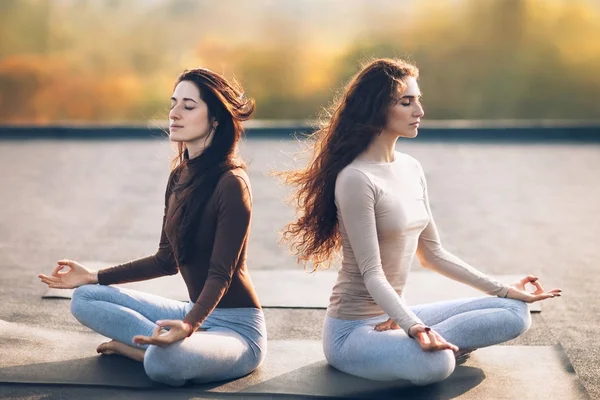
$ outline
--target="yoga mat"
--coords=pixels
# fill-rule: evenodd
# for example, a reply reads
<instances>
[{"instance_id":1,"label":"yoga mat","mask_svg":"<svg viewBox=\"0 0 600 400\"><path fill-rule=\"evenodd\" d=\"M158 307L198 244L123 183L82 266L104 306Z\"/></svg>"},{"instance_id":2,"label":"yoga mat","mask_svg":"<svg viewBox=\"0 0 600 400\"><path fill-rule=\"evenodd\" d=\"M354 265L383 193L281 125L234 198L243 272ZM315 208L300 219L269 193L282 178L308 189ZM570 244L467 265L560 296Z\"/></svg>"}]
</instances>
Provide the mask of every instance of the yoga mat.
<instances>
[{"instance_id":1,"label":"yoga mat","mask_svg":"<svg viewBox=\"0 0 600 400\"><path fill-rule=\"evenodd\" d=\"M560 346L495 346L475 351L466 363L457 367L452 375L444 381L423 387L416 387L405 381L381 382L372 381L348 375L334 369L322 359L246 388L243 392L297 395L309 395L323 397L364 398L428 399L456 399L469 400L492 399L589 399L587 393ZM317 352L321 345L317 345L311 350L310 344L305 342L281 342L289 350L296 347L298 357L302 352Z\"/></svg>"},{"instance_id":2,"label":"yoga mat","mask_svg":"<svg viewBox=\"0 0 600 400\"><path fill-rule=\"evenodd\" d=\"M333 270L307 273L300 269L294 270L253 270L249 272L263 307L268 308L300 308L325 309L329 302L329 297L337 276L337 272ZM410 272L404 294L407 304L412 305L462 298L483 296L482 292L438 274L427 271L414 270ZM142 291L178 300L188 301L188 293L182 278L179 274L146 281L129 283L115 286ZM72 290L58 289L48 289L41 297L48 298L71 298ZM513 283L526 275L492 275L493 278L505 283ZM96 262L84 262L82 264L94 269L101 268L111 264ZM530 312L541 312L541 302L529 304Z\"/></svg>"},{"instance_id":3,"label":"yoga mat","mask_svg":"<svg viewBox=\"0 0 600 400\"><path fill-rule=\"evenodd\" d=\"M53 384L100 385L119 387L133 387L140 388L157 386L146 375L141 364L122 357L99 356L95 350L99 344L109 339L95 333L52 330L8 322L0 320L0 378L0 382Z\"/></svg>"},{"instance_id":4,"label":"yoga mat","mask_svg":"<svg viewBox=\"0 0 600 400\"><path fill-rule=\"evenodd\" d=\"M496 346L475 351L466 363L457 367L454 373L445 381L424 387L416 387L405 381L383 382L370 381L345 374L334 369L325 362L320 341L269 341L268 357L258 370L247 376L234 381L190 386L182 389L172 389L152 382L145 375L142 365L119 356L95 356L94 349L103 337L93 333L50 330L0 321L0 383L43 384L57 385L61 387L75 385L146 389L153 389L154 395L171 393L179 398L184 395L202 395L223 393L333 397L368 398L395 397L393 398L494 399L588 399L587 394L560 346Z\"/></svg>"}]
</instances>

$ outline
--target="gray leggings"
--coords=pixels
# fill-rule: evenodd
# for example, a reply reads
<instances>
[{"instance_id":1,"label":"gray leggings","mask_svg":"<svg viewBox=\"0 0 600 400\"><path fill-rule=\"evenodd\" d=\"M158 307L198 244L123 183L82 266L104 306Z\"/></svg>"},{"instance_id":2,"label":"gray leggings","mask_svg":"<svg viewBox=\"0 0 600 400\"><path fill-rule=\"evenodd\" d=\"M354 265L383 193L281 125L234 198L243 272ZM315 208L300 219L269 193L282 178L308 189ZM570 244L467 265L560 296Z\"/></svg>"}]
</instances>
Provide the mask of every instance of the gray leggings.
<instances>
[{"instance_id":1,"label":"gray leggings","mask_svg":"<svg viewBox=\"0 0 600 400\"><path fill-rule=\"evenodd\" d=\"M103 335L133 347L145 348L144 367L147 374L152 380L174 386L181 386L189 380L200 383L232 379L243 376L251 372L261 364L266 354L267 344L267 336L264 316L262 310L254 308L215 309L200 326L206 331L197 331L190 337L165 347L141 345L134 344L132 340L135 335L151 335L156 326L155 321L170 319L182 320L192 307L193 303L172 300L145 293L108 286L94 285L87 285L77 288L74 292L71 304L71 312L82 324Z\"/></svg>"},{"instance_id":2,"label":"gray leggings","mask_svg":"<svg viewBox=\"0 0 600 400\"><path fill-rule=\"evenodd\" d=\"M323 340L324 353L328 362L334 367L346 373L372 380L385 381L404 379L418 385L424 385L443 380L451 374L455 367L455 356L451 350L424 352L416 341L408 337L402 329L379 332L374 330L374 326L389 319L387 314L362 320L344 320L327 316L324 323ZM527 330L531 324L531 319L527 304L521 301L494 297L479 297L419 305L411 308L422 321L460 349L474 349L498 344L515 338Z\"/></svg>"}]
</instances>

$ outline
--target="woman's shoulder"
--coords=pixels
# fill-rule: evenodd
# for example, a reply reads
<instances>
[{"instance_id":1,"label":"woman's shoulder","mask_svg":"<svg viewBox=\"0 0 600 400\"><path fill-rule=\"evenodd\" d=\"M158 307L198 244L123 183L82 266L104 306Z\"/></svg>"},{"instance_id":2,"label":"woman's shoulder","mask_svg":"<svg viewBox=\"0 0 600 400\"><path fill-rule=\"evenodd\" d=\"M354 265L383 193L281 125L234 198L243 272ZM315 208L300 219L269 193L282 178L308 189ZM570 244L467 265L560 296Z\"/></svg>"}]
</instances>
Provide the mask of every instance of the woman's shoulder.
<instances>
[{"instance_id":1,"label":"woman's shoulder","mask_svg":"<svg viewBox=\"0 0 600 400\"><path fill-rule=\"evenodd\" d=\"M247 173L242 167L237 167L232 169L228 170L222 174L216 187L222 192L234 192L238 193L241 191L251 191L250 180Z\"/></svg>"},{"instance_id":2,"label":"woman's shoulder","mask_svg":"<svg viewBox=\"0 0 600 400\"><path fill-rule=\"evenodd\" d=\"M422 171L422 167L420 162L414 157L406 153L395 151L396 158L398 159L406 165L408 165L414 167L419 173Z\"/></svg>"},{"instance_id":3,"label":"woman's shoulder","mask_svg":"<svg viewBox=\"0 0 600 400\"><path fill-rule=\"evenodd\" d=\"M396 150L395 153L396 158L401 160L402 161L414 164L419 164L419 161L413 156L407 153L401 152Z\"/></svg>"},{"instance_id":4,"label":"woman's shoulder","mask_svg":"<svg viewBox=\"0 0 600 400\"><path fill-rule=\"evenodd\" d=\"M371 185L372 183L367 172L361 168L359 163L351 163L342 169L338 174L336 178L336 186L340 187L343 186L353 187L358 186Z\"/></svg>"},{"instance_id":5,"label":"woman's shoulder","mask_svg":"<svg viewBox=\"0 0 600 400\"><path fill-rule=\"evenodd\" d=\"M249 185L249 178L247 173L245 169L241 167L235 167L224 172L221 177L220 180L221 182L227 179L232 178L237 178L247 182Z\"/></svg>"}]
</instances>

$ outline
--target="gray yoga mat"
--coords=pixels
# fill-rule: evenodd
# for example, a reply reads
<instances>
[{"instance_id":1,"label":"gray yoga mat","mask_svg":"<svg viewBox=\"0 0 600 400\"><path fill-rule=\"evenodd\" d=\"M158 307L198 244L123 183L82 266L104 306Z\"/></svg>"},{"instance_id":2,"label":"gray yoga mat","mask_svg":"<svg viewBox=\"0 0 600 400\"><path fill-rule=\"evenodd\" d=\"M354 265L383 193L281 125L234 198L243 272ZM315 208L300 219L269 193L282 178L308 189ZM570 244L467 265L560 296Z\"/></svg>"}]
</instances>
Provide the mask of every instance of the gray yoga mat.
<instances>
[{"instance_id":1,"label":"gray yoga mat","mask_svg":"<svg viewBox=\"0 0 600 400\"><path fill-rule=\"evenodd\" d=\"M307 273L299 269L294 270L252 270L250 274L262 305L266 308L302 308L323 309L327 307L331 290L335 282L337 274L334 270L312 273ZM419 270L413 270L409 275L404 296L408 305L414 305L452 299L482 296L481 292L468 286L431 272ZM182 278L179 274L141 282L136 282L115 286L147 292L177 300L188 301L188 293ZM57 289L48 289L41 297L48 298L70 298L73 290ZM493 278L505 283L512 283L526 275L492 275ZM108 263L90 262L82 263L92 269L105 267ZM541 303L537 302L529 305L531 312L541 312Z\"/></svg>"},{"instance_id":2,"label":"gray yoga mat","mask_svg":"<svg viewBox=\"0 0 600 400\"><path fill-rule=\"evenodd\" d=\"M371 381L347 375L328 366L325 362L320 341L270 341L267 359L258 370L247 376L233 381L191 386L175 390L153 382L146 377L142 365L119 356L98 356L93 349L105 338L93 333L51 330L0 321L0 383L25 384L49 384L63 386L94 386L145 389L168 391L177 396L225 393L333 397L378 398L382 397L409 398L480 399L484 398L529 399L539 398L586 399L587 395L560 346L497 346L477 350L465 364L457 368L453 375L443 382L425 387L414 387L405 381L383 382Z\"/></svg>"}]
</instances>

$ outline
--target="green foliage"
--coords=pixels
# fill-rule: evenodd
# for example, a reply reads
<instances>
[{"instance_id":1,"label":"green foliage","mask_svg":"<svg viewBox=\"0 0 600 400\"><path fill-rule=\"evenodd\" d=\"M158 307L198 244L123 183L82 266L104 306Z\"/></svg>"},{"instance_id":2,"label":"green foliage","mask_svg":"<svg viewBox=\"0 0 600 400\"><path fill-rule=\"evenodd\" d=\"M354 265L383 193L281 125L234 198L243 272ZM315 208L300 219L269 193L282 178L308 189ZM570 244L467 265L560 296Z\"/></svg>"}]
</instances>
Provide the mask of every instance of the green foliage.
<instances>
[{"instance_id":1,"label":"green foliage","mask_svg":"<svg viewBox=\"0 0 600 400\"><path fill-rule=\"evenodd\" d=\"M429 2L369 0L276 2L268 0L219 2L203 0L1 0L0 13L0 122L48 122L64 120L135 121L165 118L173 79L185 68L204 66L239 79L257 102L256 119L314 119L365 60L380 57L402 57L418 65L427 118L439 119L506 118L600 119L600 111L600 7L592 0L433 0Z\"/></svg>"}]
</instances>

